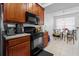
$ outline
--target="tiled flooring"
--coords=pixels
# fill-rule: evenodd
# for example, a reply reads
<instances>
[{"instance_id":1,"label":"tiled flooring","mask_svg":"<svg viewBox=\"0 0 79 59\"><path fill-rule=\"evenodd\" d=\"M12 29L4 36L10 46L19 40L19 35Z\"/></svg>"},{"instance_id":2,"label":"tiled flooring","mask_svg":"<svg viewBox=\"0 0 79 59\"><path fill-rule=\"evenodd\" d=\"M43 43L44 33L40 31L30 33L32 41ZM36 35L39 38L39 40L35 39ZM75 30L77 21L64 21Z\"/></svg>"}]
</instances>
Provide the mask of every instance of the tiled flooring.
<instances>
[{"instance_id":1,"label":"tiled flooring","mask_svg":"<svg viewBox=\"0 0 79 59\"><path fill-rule=\"evenodd\" d=\"M45 49L47 51L54 54L54 56L79 56L79 40L77 38L77 42L76 40L74 45L72 42L72 41L67 44L67 42L61 39L62 40L56 39L58 40L54 40L53 37L52 38L48 45Z\"/></svg>"}]
</instances>

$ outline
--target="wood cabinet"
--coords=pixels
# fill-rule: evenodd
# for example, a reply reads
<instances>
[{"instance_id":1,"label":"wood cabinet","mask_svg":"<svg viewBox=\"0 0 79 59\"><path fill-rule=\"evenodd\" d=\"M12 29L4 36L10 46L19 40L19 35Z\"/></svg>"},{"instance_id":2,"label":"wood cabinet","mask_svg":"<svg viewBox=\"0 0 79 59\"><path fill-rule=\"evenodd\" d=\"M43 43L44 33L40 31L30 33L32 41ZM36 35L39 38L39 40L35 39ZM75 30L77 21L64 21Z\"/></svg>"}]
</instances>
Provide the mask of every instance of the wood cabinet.
<instances>
[{"instance_id":1,"label":"wood cabinet","mask_svg":"<svg viewBox=\"0 0 79 59\"><path fill-rule=\"evenodd\" d=\"M43 36L44 40L44 46L46 47L48 44L48 32L44 32L44 38Z\"/></svg>"},{"instance_id":2,"label":"wood cabinet","mask_svg":"<svg viewBox=\"0 0 79 59\"><path fill-rule=\"evenodd\" d=\"M27 5L26 9L27 7L27 12L32 13L33 13L33 3L28 3L25 5Z\"/></svg>"},{"instance_id":3,"label":"wood cabinet","mask_svg":"<svg viewBox=\"0 0 79 59\"><path fill-rule=\"evenodd\" d=\"M6 55L11 56L30 56L30 36L25 36L27 37L22 37L9 40L6 41Z\"/></svg>"},{"instance_id":4,"label":"wood cabinet","mask_svg":"<svg viewBox=\"0 0 79 59\"><path fill-rule=\"evenodd\" d=\"M12 22L13 23L14 22L21 23L25 22L25 11L24 4L18 3L4 3L4 12L3 13L4 17L4 21L8 22Z\"/></svg>"},{"instance_id":5,"label":"wood cabinet","mask_svg":"<svg viewBox=\"0 0 79 59\"><path fill-rule=\"evenodd\" d=\"M27 5L27 12L37 15L38 15L38 11L39 13L38 8L38 7L36 3L29 3L25 4Z\"/></svg>"},{"instance_id":6,"label":"wood cabinet","mask_svg":"<svg viewBox=\"0 0 79 59\"><path fill-rule=\"evenodd\" d=\"M25 23L25 18L26 20L25 15L26 11L36 15L39 17L39 24L42 25L44 24L44 8L42 7L37 3L4 3L4 15L3 13L4 17L4 21L6 22L10 22L14 23L12 22L21 23ZM26 14L26 16L27 16L27 15Z\"/></svg>"},{"instance_id":7,"label":"wood cabinet","mask_svg":"<svg viewBox=\"0 0 79 59\"><path fill-rule=\"evenodd\" d=\"M38 17L39 13L39 8L37 7L39 7L37 3L33 3L33 14L37 15Z\"/></svg>"},{"instance_id":8,"label":"wood cabinet","mask_svg":"<svg viewBox=\"0 0 79 59\"><path fill-rule=\"evenodd\" d=\"M16 56L29 56L30 55L29 51L30 52L29 44L31 44L29 42L25 42L20 44L19 44L15 46L9 48L9 55Z\"/></svg>"},{"instance_id":9,"label":"wood cabinet","mask_svg":"<svg viewBox=\"0 0 79 59\"><path fill-rule=\"evenodd\" d=\"M18 23L19 21L21 23L22 21L22 23L25 22L25 5L21 3L16 3L15 6L16 4L15 8L16 6L15 13L15 17Z\"/></svg>"},{"instance_id":10,"label":"wood cabinet","mask_svg":"<svg viewBox=\"0 0 79 59\"><path fill-rule=\"evenodd\" d=\"M39 17L39 24L42 25L44 24L44 8L39 5L40 4L34 3L27 3L27 12L29 12L33 14L34 14Z\"/></svg>"},{"instance_id":11,"label":"wood cabinet","mask_svg":"<svg viewBox=\"0 0 79 59\"><path fill-rule=\"evenodd\" d=\"M40 19L39 24L44 25L44 7L43 9L40 5L39 8L39 14L38 15Z\"/></svg>"},{"instance_id":12,"label":"wood cabinet","mask_svg":"<svg viewBox=\"0 0 79 59\"><path fill-rule=\"evenodd\" d=\"M14 16L15 12L15 4L11 3L5 3L4 6L4 14L3 12L4 17L4 21L11 21L15 20L15 14Z\"/></svg>"}]
</instances>

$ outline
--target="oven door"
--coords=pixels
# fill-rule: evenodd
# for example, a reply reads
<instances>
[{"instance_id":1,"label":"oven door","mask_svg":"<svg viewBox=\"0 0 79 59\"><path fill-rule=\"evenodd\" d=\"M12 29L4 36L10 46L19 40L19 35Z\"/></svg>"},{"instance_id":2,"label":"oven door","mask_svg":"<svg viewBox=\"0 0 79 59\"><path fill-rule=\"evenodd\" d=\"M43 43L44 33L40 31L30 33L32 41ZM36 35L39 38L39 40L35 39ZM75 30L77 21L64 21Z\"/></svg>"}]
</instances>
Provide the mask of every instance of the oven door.
<instances>
[{"instance_id":1,"label":"oven door","mask_svg":"<svg viewBox=\"0 0 79 59\"><path fill-rule=\"evenodd\" d=\"M31 46L32 50L32 55L35 55L42 50L43 50L44 45L43 42L43 33L39 33L32 36L33 39L32 40L32 48Z\"/></svg>"},{"instance_id":2,"label":"oven door","mask_svg":"<svg viewBox=\"0 0 79 59\"><path fill-rule=\"evenodd\" d=\"M43 39L44 38L40 37L38 38L34 40L33 39L32 46L32 50L38 47L38 48L42 48L43 46Z\"/></svg>"}]
</instances>

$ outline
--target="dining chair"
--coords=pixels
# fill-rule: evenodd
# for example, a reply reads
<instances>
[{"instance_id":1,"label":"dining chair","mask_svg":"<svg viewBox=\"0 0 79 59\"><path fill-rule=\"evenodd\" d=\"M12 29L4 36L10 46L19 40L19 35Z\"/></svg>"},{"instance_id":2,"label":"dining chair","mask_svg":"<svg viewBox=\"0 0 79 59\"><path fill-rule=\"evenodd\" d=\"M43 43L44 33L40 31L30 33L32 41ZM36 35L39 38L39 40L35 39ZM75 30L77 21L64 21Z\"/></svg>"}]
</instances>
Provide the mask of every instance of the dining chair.
<instances>
[{"instance_id":1,"label":"dining chair","mask_svg":"<svg viewBox=\"0 0 79 59\"><path fill-rule=\"evenodd\" d=\"M64 41L67 40L67 34L68 30L63 30L63 39Z\"/></svg>"},{"instance_id":2,"label":"dining chair","mask_svg":"<svg viewBox=\"0 0 79 59\"><path fill-rule=\"evenodd\" d=\"M75 41L74 34L74 30L69 30L67 34L67 43L72 40L73 40L73 45L74 43L74 39Z\"/></svg>"}]
</instances>

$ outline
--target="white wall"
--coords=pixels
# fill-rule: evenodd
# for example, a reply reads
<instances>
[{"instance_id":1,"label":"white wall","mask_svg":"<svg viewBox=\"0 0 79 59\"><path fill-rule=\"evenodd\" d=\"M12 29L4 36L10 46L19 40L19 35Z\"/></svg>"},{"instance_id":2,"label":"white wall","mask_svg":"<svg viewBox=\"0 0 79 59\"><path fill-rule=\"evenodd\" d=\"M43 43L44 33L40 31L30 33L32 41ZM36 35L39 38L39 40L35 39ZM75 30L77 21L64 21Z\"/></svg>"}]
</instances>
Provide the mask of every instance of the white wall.
<instances>
[{"instance_id":1,"label":"white wall","mask_svg":"<svg viewBox=\"0 0 79 59\"><path fill-rule=\"evenodd\" d=\"M50 36L52 35L54 26L54 22L53 15L51 13L47 13L45 9L45 18L44 25L45 27L44 27L48 32ZM46 25L47 26L45 26L45 25Z\"/></svg>"}]
</instances>

